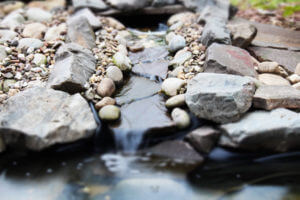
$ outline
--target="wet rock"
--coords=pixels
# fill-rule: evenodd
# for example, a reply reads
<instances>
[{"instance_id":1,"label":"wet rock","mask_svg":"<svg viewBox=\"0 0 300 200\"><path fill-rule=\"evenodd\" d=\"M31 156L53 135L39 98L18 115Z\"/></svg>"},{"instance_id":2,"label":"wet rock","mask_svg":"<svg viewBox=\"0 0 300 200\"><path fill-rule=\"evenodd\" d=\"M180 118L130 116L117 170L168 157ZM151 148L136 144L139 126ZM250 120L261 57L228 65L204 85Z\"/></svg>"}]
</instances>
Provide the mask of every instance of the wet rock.
<instances>
[{"instance_id":1,"label":"wet rock","mask_svg":"<svg viewBox=\"0 0 300 200\"><path fill-rule=\"evenodd\" d=\"M25 23L25 19L24 18L20 13L16 12L12 12L3 19L0 24L2 27L6 27L12 30L13 30L17 27Z\"/></svg>"},{"instance_id":2,"label":"wet rock","mask_svg":"<svg viewBox=\"0 0 300 200\"><path fill-rule=\"evenodd\" d=\"M300 115L299 114L283 108L279 108L271 111L257 111L249 113L243 117L240 121L233 123L226 124L221 126L222 131L222 135L219 142L222 146L239 149L261 152L262 150L267 151L283 152L294 149L299 148L300 137L299 134L300 127L299 126Z\"/></svg>"},{"instance_id":3,"label":"wet rock","mask_svg":"<svg viewBox=\"0 0 300 200\"><path fill-rule=\"evenodd\" d=\"M125 55L120 52L116 52L118 53L114 54L113 59L114 64L121 70L127 72L125 71L130 71L131 69L131 60Z\"/></svg>"},{"instance_id":4,"label":"wet rock","mask_svg":"<svg viewBox=\"0 0 300 200\"><path fill-rule=\"evenodd\" d=\"M179 66L183 64L188 60L191 58L192 58L192 54L191 52L184 49L179 51L175 54L175 55L173 59L174 60L171 60L169 65L175 66L175 67Z\"/></svg>"},{"instance_id":5,"label":"wet rock","mask_svg":"<svg viewBox=\"0 0 300 200\"><path fill-rule=\"evenodd\" d=\"M160 79L165 79L167 76L169 61L164 59L160 59L162 60L156 60L152 62L146 63L141 63L134 65L132 71L137 74L146 76L150 77L155 76L162 78Z\"/></svg>"},{"instance_id":6,"label":"wet rock","mask_svg":"<svg viewBox=\"0 0 300 200\"><path fill-rule=\"evenodd\" d=\"M83 9L82 9L76 12L72 17L84 17L88 20L89 24L93 27L91 28L97 29L101 27L102 25L100 19L95 16L90 10L91 9L85 8Z\"/></svg>"},{"instance_id":7,"label":"wet rock","mask_svg":"<svg viewBox=\"0 0 300 200\"><path fill-rule=\"evenodd\" d=\"M263 73L275 73L285 77L288 76L288 73L280 66L279 65L277 62L261 62L263 63L258 63L258 67L257 65L258 72Z\"/></svg>"},{"instance_id":8,"label":"wet rock","mask_svg":"<svg viewBox=\"0 0 300 200\"><path fill-rule=\"evenodd\" d=\"M0 30L0 40L1 42L5 42L13 40L17 35L17 33L13 31L9 30Z\"/></svg>"},{"instance_id":9,"label":"wet rock","mask_svg":"<svg viewBox=\"0 0 300 200\"><path fill-rule=\"evenodd\" d=\"M103 107L102 107L99 112L99 115L102 120L109 121L114 121L119 119L120 117L120 110L117 106L111 105L107 105Z\"/></svg>"},{"instance_id":10,"label":"wet rock","mask_svg":"<svg viewBox=\"0 0 300 200\"><path fill-rule=\"evenodd\" d=\"M119 105L122 105L130 102L157 94L160 89L160 84L154 81L152 81L147 78L135 76L131 76L128 82L127 83L117 95L116 93L116 100Z\"/></svg>"},{"instance_id":11,"label":"wet rock","mask_svg":"<svg viewBox=\"0 0 300 200\"><path fill-rule=\"evenodd\" d=\"M255 37L257 33L257 30L255 26L247 23L239 23L241 24L236 24L232 25L232 24L227 26L231 33L232 39L232 44L235 46L242 47L240 48L245 48L250 45L252 41Z\"/></svg>"},{"instance_id":12,"label":"wet rock","mask_svg":"<svg viewBox=\"0 0 300 200\"><path fill-rule=\"evenodd\" d=\"M72 5L73 3L74 8L78 9L80 8L84 8L86 7L96 11L101 11L105 10L109 8L103 0L72 0Z\"/></svg>"},{"instance_id":13,"label":"wet rock","mask_svg":"<svg viewBox=\"0 0 300 200\"><path fill-rule=\"evenodd\" d=\"M262 86L257 89L255 94L253 98L253 103L254 107L259 108L261 108L266 110L270 110L281 107L295 109L300 108L300 91L290 86Z\"/></svg>"},{"instance_id":14,"label":"wet rock","mask_svg":"<svg viewBox=\"0 0 300 200\"><path fill-rule=\"evenodd\" d=\"M60 47L56 53L55 60L55 64L48 81L48 86L49 86L55 89L62 90L67 92L72 93L80 92L85 90L85 85L95 70L96 61L91 51L84 48L79 45L72 43L66 44Z\"/></svg>"},{"instance_id":15,"label":"wet rock","mask_svg":"<svg viewBox=\"0 0 300 200\"><path fill-rule=\"evenodd\" d=\"M0 60L2 60L6 58L7 56L7 54L4 46L0 45Z\"/></svg>"},{"instance_id":16,"label":"wet rock","mask_svg":"<svg viewBox=\"0 0 300 200\"><path fill-rule=\"evenodd\" d=\"M103 99L95 104L95 108L98 110L105 106L110 105L114 105L116 104L116 100L110 97L104 97Z\"/></svg>"},{"instance_id":17,"label":"wet rock","mask_svg":"<svg viewBox=\"0 0 300 200\"><path fill-rule=\"evenodd\" d=\"M97 92L101 97L112 96L115 91L116 88L114 83L112 79L108 78L104 78L100 83L97 88Z\"/></svg>"},{"instance_id":18,"label":"wet rock","mask_svg":"<svg viewBox=\"0 0 300 200\"><path fill-rule=\"evenodd\" d=\"M172 140L174 141L169 141L163 142L149 149L146 149L145 152L146 152L153 155L161 157L175 160L179 162L188 163L190 164L195 163L201 164L204 160L204 158L197 152L196 152L192 146L186 142L178 140Z\"/></svg>"},{"instance_id":19,"label":"wet rock","mask_svg":"<svg viewBox=\"0 0 300 200\"><path fill-rule=\"evenodd\" d=\"M51 21L52 17L52 14L49 12L39 8L29 8L26 12L25 14L27 17L29 21L40 22L47 22Z\"/></svg>"},{"instance_id":20,"label":"wet rock","mask_svg":"<svg viewBox=\"0 0 300 200\"><path fill-rule=\"evenodd\" d=\"M117 67L115 66L111 66L107 68L106 72L106 76L114 81L115 84L121 84L123 81L123 75L122 71Z\"/></svg>"},{"instance_id":21,"label":"wet rock","mask_svg":"<svg viewBox=\"0 0 300 200\"><path fill-rule=\"evenodd\" d=\"M96 128L96 123L87 102L78 94L70 96L69 94L59 91L43 88L30 88L13 96L1 107L0 118L0 134L6 144L20 148L23 146L29 149L36 150L41 150L52 145L72 142L92 136Z\"/></svg>"},{"instance_id":22,"label":"wet rock","mask_svg":"<svg viewBox=\"0 0 300 200\"><path fill-rule=\"evenodd\" d=\"M27 24L24 29L22 33L22 34L24 37L33 38L42 39L43 35L45 32L47 28L46 26L40 23L30 23L32 24Z\"/></svg>"},{"instance_id":23,"label":"wet rock","mask_svg":"<svg viewBox=\"0 0 300 200\"><path fill-rule=\"evenodd\" d=\"M257 75L256 71L255 71L251 57L248 52L240 48L228 45L216 44L212 44L207 50L207 54L205 63L204 68L205 72L221 73L226 74L233 74L245 76L256 77Z\"/></svg>"},{"instance_id":24,"label":"wet rock","mask_svg":"<svg viewBox=\"0 0 300 200\"><path fill-rule=\"evenodd\" d=\"M288 72L293 73L294 73L297 65L300 61L300 52L284 50L276 49L272 48L258 47L249 47L249 50L257 57L259 61L271 61L276 62L287 70Z\"/></svg>"},{"instance_id":25,"label":"wet rock","mask_svg":"<svg viewBox=\"0 0 300 200\"><path fill-rule=\"evenodd\" d=\"M202 153L209 154L211 151L215 146L219 137L219 131L210 127L209 127L203 126L205 127L201 127L194 130L187 135L185 136L185 140L187 140L190 144L192 146L199 152Z\"/></svg>"},{"instance_id":26,"label":"wet rock","mask_svg":"<svg viewBox=\"0 0 300 200\"><path fill-rule=\"evenodd\" d=\"M185 47L186 46L186 42L184 38L185 37L183 37L179 35L176 35L172 37L168 45L168 47L171 52L175 52Z\"/></svg>"},{"instance_id":27,"label":"wet rock","mask_svg":"<svg viewBox=\"0 0 300 200\"><path fill-rule=\"evenodd\" d=\"M55 25L48 29L45 35L44 39L47 41L54 41L59 40L64 33L66 33L67 29L67 27L65 23L61 23L61 24L57 26Z\"/></svg>"},{"instance_id":28,"label":"wet rock","mask_svg":"<svg viewBox=\"0 0 300 200\"><path fill-rule=\"evenodd\" d=\"M179 108L174 108L171 114L171 116L172 118L178 128L182 129L186 128L190 125L191 121L191 120L187 112Z\"/></svg>"},{"instance_id":29,"label":"wet rock","mask_svg":"<svg viewBox=\"0 0 300 200\"><path fill-rule=\"evenodd\" d=\"M129 55L130 59L134 65L140 63L149 63L153 62L157 60L161 60L166 58L169 54L168 49L162 46L158 46L156 47L145 48L143 51L135 53L130 53Z\"/></svg>"},{"instance_id":30,"label":"wet rock","mask_svg":"<svg viewBox=\"0 0 300 200\"><path fill-rule=\"evenodd\" d=\"M167 78L167 80L166 78L162 84L161 88L164 93L169 96L173 96L177 95L180 89L184 86L185 82L184 80L177 78Z\"/></svg>"},{"instance_id":31,"label":"wet rock","mask_svg":"<svg viewBox=\"0 0 300 200\"><path fill-rule=\"evenodd\" d=\"M95 35L93 30L88 21L85 17L79 16L81 17L72 17L67 20L67 24L68 28L67 33L67 37L70 42L76 43L86 48L91 49L95 47L96 46L95 41Z\"/></svg>"},{"instance_id":32,"label":"wet rock","mask_svg":"<svg viewBox=\"0 0 300 200\"><path fill-rule=\"evenodd\" d=\"M145 7L149 5L149 1L147 0L106 0L108 4L115 8L117 8L119 10L126 11L130 11L140 9Z\"/></svg>"},{"instance_id":33,"label":"wet rock","mask_svg":"<svg viewBox=\"0 0 300 200\"><path fill-rule=\"evenodd\" d=\"M19 40L19 43L17 48L20 49L24 49L22 48L26 49L30 48L35 49L41 48L44 44L41 40L33 38L23 38Z\"/></svg>"},{"instance_id":34,"label":"wet rock","mask_svg":"<svg viewBox=\"0 0 300 200\"><path fill-rule=\"evenodd\" d=\"M190 111L194 113L197 117L205 119L211 120L218 123L226 123L239 120L244 113L251 107L252 100L255 90L255 85L253 81L247 77L243 77L234 75L230 75L209 73L200 73L193 78L188 84L185 99Z\"/></svg>"},{"instance_id":35,"label":"wet rock","mask_svg":"<svg viewBox=\"0 0 300 200\"><path fill-rule=\"evenodd\" d=\"M171 108L178 107L185 105L185 95L183 94L179 94L181 95L177 95L172 97L167 100L165 105L166 105L167 108Z\"/></svg>"},{"instance_id":36,"label":"wet rock","mask_svg":"<svg viewBox=\"0 0 300 200\"><path fill-rule=\"evenodd\" d=\"M289 81L285 79L280 76L273 74L265 73L258 75L258 80L264 84L267 85L278 85L276 86L285 85L290 85Z\"/></svg>"},{"instance_id":37,"label":"wet rock","mask_svg":"<svg viewBox=\"0 0 300 200\"><path fill-rule=\"evenodd\" d=\"M47 59L45 55L41 54L37 53L39 54L35 54L34 56L33 63L38 66L45 65L47 63Z\"/></svg>"}]
</instances>

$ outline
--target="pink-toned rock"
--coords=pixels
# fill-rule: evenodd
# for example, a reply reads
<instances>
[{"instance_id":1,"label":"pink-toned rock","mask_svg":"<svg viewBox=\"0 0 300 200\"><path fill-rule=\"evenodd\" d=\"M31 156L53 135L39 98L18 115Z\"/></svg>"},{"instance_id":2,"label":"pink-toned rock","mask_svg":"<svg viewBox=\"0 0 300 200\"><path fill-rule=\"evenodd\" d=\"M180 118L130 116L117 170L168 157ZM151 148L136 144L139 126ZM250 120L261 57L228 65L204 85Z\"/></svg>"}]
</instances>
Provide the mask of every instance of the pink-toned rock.
<instances>
[{"instance_id":1,"label":"pink-toned rock","mask_svg":"<svg viewBox=\"0 0 300 200\"><path fill-rule=\"evenodd\" d=\"M266 85L288 85L288 86L290 85L289 81L280 76L274 74L264 73L258 76L259 81L260 81Z\"/></svg>"}]
</instances>

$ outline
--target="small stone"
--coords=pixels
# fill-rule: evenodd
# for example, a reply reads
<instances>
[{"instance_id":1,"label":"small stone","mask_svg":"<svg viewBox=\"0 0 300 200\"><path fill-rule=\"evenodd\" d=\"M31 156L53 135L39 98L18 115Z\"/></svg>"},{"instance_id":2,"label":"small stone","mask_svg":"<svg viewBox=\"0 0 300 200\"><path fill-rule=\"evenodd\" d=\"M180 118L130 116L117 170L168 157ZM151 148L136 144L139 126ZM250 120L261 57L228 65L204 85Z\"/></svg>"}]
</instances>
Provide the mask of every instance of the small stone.
<instances>
[{"instance_id":1,"label":"small stone","mask_svg":"<svg viewBox=\"0 0 300 200\"><path fill-rule=\"evenodd\" d=\"M261 73L258 77L258 80L267 85L290 85L289 81L285 79L280 76L272 74L266 73L262 74Z\"/></svg>"},{"instance_id":2,"label":"small stone","mask_svg":"<svg viewBox=\"0 0 300 200\"><path fill-rule=\"evenodd\" d=\"M177 77L178 79L179 74L183 72L184 68L183 66L178 66L180 67L176 67L169 75L169 77L175 77L176 78Z\"/></svg>"},{"instance_id":3,"label":"small stone","mask_svg":"<svg viewBox=\"0 0 300 200\"><path fill-rule=\"evenodd\" d=\"M298 90L300 90L300 83L295 83L297 84L292 85L292 87Z\"/></svg>"},{"instance_id":4,"label":"small stone","mask_svg":"<svg viewBox=\"0 0 300 200\"><path fill-rule=\"evenodd\" d=\"M12 29L10 30L14 30L17 27L25 23L25 19L24 18L20 13L16 12L12 12L3 19L0 24L1 24L2 27L6 27Z\"/></svg>"},{"instance_id":5,"label":"small stone","mask_svg":"<svg viewBox=\"0 0 300 200\"><path fill-rule=\"evenodd\" d=\"M28 19L28 20L36 22L47 22L51 21L52 17L52 14L49 12L39 8L30 8L26 11L26 15Z\"/></svg>"},{"instance_id":6,"label":"small stone","mask_svg":"<svg viewBox=\"0 0 300 200\"><path fill-rule=\"evenodd\" d=\"M115 85L112 79L108 78L104 78L100 83L97 88L97 93L102 97L108 96L112 96L112 95L115 91Z\"/></svg>"},{"instance_id":7,"label":"small stone","mask_svg":"<svg viewBox=\"0 0 300 200\"><path fill-rule=\"evenodd\" d=\"M181 26L185 25L181 22L179 21L177 22L170 27L169 30L170 31L174 31L179 29L183 27Z\"/></svg>"},{"instance_id":8,"label":"small stone","mask_svg":"<svg viewBox=\"0 0 300 200\"><path fill-rule=\"evenodd\" d=\"M0 61L5 59L7 57L7 53L4 46L0 45Z\"/></svg>"},{"instance_id":9,"label":"small stone","mask_svg":"<svg viewBox=\"0 0 300 200\"><path fill-rule=\"evenodd\" d=\"M114 105L116 104L116 100L110 97L104 97L103 99L95 104L95 108L98 110L99 110L103 107L109 105Z\"/></svg>"},{"instance_id":10,"label":"small stone","mask_svg":"<svg viewBox=\"0 0 300 200\"><path fill-rule=\"evenodd\" d=\"M18 34L16 32L9 30L0 30L0 41L3 42L12 41Z\"/></svg>"},{"instance_id":11,"label":"small stone","mask_svg":"<svg viewBox=\"0 0 300 200\"><path fill-rule=\"evenodd\" d=\"M123 81L123 75L122 71L117 67L115 66L111 66L107 68L106 72L106 76L114 81L117 85L122 83Z\"/></svg>"},{"instance_id":12,"label":"small stone","mask_svg":"<svg viewBox=\"0 0 300 200\"><path fill-rule=\"evenodd\" d=\"M293 84L300 82L300 76L297 74L293 74L290 76L286 78Z\"/></svg>"},{"instance_id":13,"label":"small stone","mask_svg":"<svg viewBox=\"0 0 300 200\"><path fill-rule=\"evenodd\" d=\"M17 82L15 80L11 79L7 79L5 80L4 80L3 84L3 88L2 88L4 92L8 92L11 87L15 85L14 84Z\"/></svg>"},{"instance_id":14,"label":"small stone","mask_svg":"<svg viewBox=\"0 0 300 200\"><path fill-rule=\"evenodd\" d=\"M76 12L73 16L74 17L85 17L88 21L91 26L95 29L97 29L101 27L102 25L100 19L97 18L91 10L87 8L84 8Z\"/></svg>"},{"instance_id":15,"label":"small stone","mask_svg":"<svg viewBox=\"0 0 300 200\"><path fill-rule=\"evenodd\" d=\"M169 64L171 66L179 66L183 64L188 60L191 58L192 58L192 54L191 52L184 49L183 49L179 51L175 54L175 55L173 59Z\"/></svg>"},{"instance_id":16,"label":"small stone","mask_svg":"<svg viewBox=\"0 0 300 200\"><path fill-rule=\"evenodd\" d=\"M183 94L179 94L181 95L177 95L170 98L166 101L166 107L169 108L179 107L185 105L185 95Z\"/></svg>"},{"instance_id":17,"label":"small stone","mask_svg":"<svg viewBox=\"0 0 300 200\"><path fill-rule=\"evenodd\" d=\"M118 52L122 53L122 54L127 56L128 54L128 52L126 46L122 44L120 44L117 46Z\"/></svg>"},{"instance_id":18,"label":"small stone","mask_svg":"<svg viewBox=\"0 0 300 200\"><path fill-rule=\"evenodd\" d=\"M142 43L138 42L134 43L133 45L129 45L128 47L131 52L138 52L144 50L144 45Z\"/></svg>"},{"instance_id":19,"label":"small stone","mask_svg":"<svg viewBox=\"0 0 300 200\"><path fill-rule=\"evenodd\" d=\"M47 63L47 59L45 55L41 54L37 53L39 54L35 54L34 56L33 63L38 66L45 65Z\"/></svg>"},{"instance_id":20,"label":"small stone","mask_svg":"<svg viewBox=\"0 0 300 200\"><path fill-rule=\"evenodd\" d=\"M186 128L190 125L191 121L189 116L187 112L179 108L176 108L172 111L171 116L173 120L177 126L178 128L182 129Z\"/></svg>"},{"instance_id":21,"label":"small stone","mask_svg":"<svg viewBox=\"0 0 300 200\"><path fill-rule=\"evenodd\" d=\"M114 18L110 17L107 17L105 18L109 26L114 28L118 30L124 30L126 27L120 22Z\"/></svg>"},{"instance_id":22,"label":"small stone","mask_svg":"<svg viewBox=\"0 0 300 200\"><path fill-rule=\"evenodd\" d=\"M227 26L230 31L231 31L232 39L232 44L235 46L242 47L240 48L245 48L250 45L253 39L255 38L257 31L256 27L254 25L246 23L242 23L238 24L232 24Z\"/></svg>"},{"instance_id":23,"label":"small stone","mask_svg":"<svg viewBox=\"0 0 300 200\"><path fill-rule=\"evenodd\" d=\"M119 119L120 117L120 110L117 106L113 105L107 105L103 107L102 107L99 112L99 116L102 120L109 121L114 121Z\"/></svg>"},{"instance_id":24,"label":"small stone","mask_svg":"<svg viewBox=\"0 0 300 200\"><path fill-rule=\"evenodd\" d=\"M123 71L130 71L131 69L131 62L129 58L130 57L128 57L120 52L117 52L113 57L113 61L115 65Z\"/></svg>"},{"instance_id":25,"label":"small stone","mask_svg":"<svg viewBox=\"0 0 300 200\"><path fill-rule=\"evenodd\" d=\"M167 80L166 78L162 84L162 90L165 94L169 96L173 96L177 95L179 91L183 86L185 83L185 81L181 79L177 78L167 78Z\"/></svg>"},{"instance_id":26,"label":"small stone","mask_svg":"<svg viewBox=\"0 0 300 200\"><path fill-rule=\"evenodd\" d=\"M48 29L48 30L45 35L44 39L47 41L55 41L60 39L61 35L67 31L67 27L65 23L61 23L60 25L56 26L56 25Z\"/></svg>"},{"instance_id":27,"label":"small stone","mask_svg":"<svg viewBox=\"0 0 300 200\"><path fill-rule=\"evenodd\" d=\"M300 75L300 63L298 63L296 67L295 72L296 74Z\"/></svg>"},{"instance_id":28,"label":"small stone","mask_svg":"<svg viewBox=\"0 0 300 200\"><path fill-rule=\"evenodd\" d=\"M32 24L27 24L24 29L22 33L23 36L29 38L34 38L41 39L47 28L46 26L40 23L30 23Z\"/></svg>"},{"instance_id":29,"label":"small stone","mask_svg":"<svg viewBox=\"0 0 300 200\"><path fill-rule=\"evenodd\" d=\"M36 49L41 48L44 44L41 40L33 38L23 38L19 40L19 43L17 48L19 49L26 48L24 49L32 48L33 50Z\"/></svg>"},{"instance_id":30,"label":"small stone","mask_svg":"<svg viewBox=\"0 0 300 200\"><path fill-rule=\"evenodd\" d=\"M273 73L278 74L284 77L287 77L288 75L288 74L284 68L280 66L279 65L277 62L261 62L263 63L258 63L257 68L260 73Z\"/></svg>"},{"instance_id":31,"label":"small stone","mask_svg":"<svg viewBox=\"0 0 300 200\"><path fill-rule=\"evenodd\" d=\"M176 23L180 21L180 22L185 23L191 23L195 17L196 16L195 13L191 12L180 12L182 13L178 13L173 15L168 19L167 24L169 26L171 26Z\"/></svg>"},{"instance_id":32,"label":"small stone","mask_svg":"<svg viewBox=\"0 0 300 200\"><path fill-rule=\"evenodd\" d=\"M169 32L166 36L166 42L169 43L170 43L170 42L174 36L175 36L177 35L173 32Z\"/></svg>"},{"instance_id":33,"label":"small stone","mask_svg":"<svg viewBox=\"0 0 300 200\"><path fill-rule=\"evenodd\" d=\"M183 37L179 35L176 35L172 37L168 45L169 49L171 52L175 52L185 47L186 46L186 42L184 38L185 37Z\"/></svg>"}]
</instances>

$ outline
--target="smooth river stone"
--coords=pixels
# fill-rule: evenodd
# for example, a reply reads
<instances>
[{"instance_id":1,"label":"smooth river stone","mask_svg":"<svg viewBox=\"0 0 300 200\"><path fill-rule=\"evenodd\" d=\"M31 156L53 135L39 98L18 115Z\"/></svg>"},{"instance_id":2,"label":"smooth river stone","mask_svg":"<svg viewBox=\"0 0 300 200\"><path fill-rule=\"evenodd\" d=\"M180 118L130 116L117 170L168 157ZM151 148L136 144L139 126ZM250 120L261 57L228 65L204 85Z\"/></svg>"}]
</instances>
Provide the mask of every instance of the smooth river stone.
<instances>
[{"instance_id":1,"label":"smooth river stone","mask_svg":"<svg viewBox=\"0 0 300 200\"><path fill-rule=\"evenodd\" d=\"M143 77L133 76L132 76L127 83L116 96L115 95L117 104L121 105L123 104L132 102L132 101L140 99L151 96L157 93L160 89L160 84L156 82Z\"/></svg>"}]
</instances>

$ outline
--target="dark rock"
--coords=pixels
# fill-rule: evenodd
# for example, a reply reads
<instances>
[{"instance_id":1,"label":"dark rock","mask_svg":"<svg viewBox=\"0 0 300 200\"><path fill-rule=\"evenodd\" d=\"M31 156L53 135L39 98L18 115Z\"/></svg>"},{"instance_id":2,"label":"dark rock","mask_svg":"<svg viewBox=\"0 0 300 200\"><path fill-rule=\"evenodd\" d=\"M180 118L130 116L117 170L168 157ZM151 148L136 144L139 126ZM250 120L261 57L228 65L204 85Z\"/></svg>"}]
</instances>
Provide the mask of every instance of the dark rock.
<instances>
[{"instance_id":1,"label":"dark rock","mask_svg":"<svg viewBox=\"0 0 300 200\"><path fill-rule=\"evenodd\" d=\"M225 25L225 24L216 21L214 22L210 22L205 25L201 38L201 43L206 46L209 46L214 43L231 44L230 33L227 29Z\"/></svg>"},{"instance_id":2,"label":"dark rock","mask_svg":"<svg viewBox=\"0 0 300 200\"><path fill-rule=\"evenodd\" d=\"M248 47L251 43L252 41L255 37L257 33L257 30L255 26L247 23L239 23L241 24L237 24L229 25L227 26L231 33L232 39L232 44L239 47L244 48Z\"/></svg>"},{"instance_id":3,"label":"dark rock","mask_svg":"<svg viewBox=\"0 0 300 200\"><path fill-rule=\"evenodd\" d=\"M280 152L284 152L295 149L299 149L300 139L300 115L297 113L283 108L279 108L270 112L268 111L257 111L249 113L243 117L240 121L233 123L226 124L221 126L222 132L222 136L220 137L219 144L225 147L227 147L244 150L260 152L265 151Z\"/></svg>"},{"instance_id":4,"label":"dark rock","mask_svg":"<svg viewBox=\"0 0 300 200\"><path fill-rule=\"evenodd\" d=\"M165 59L169 54L169 52L166 47L160 46L156 46L158 47L145 48L143 51L135 53L129 53L129 57L132 63L132 64L145 63L149 63L153 62L157 60Z\"/></svg>"},{"instance_id":5,"label":"dark rock","mask_svg":"<svg viewBox=\"0 0 300 200\"><path fill-rule=\"evenodd\" d=\"M92 136L96 128L96 123L92 113L88 104L82 96L78 94L70 96L69 94L59 91L43 88L31 88L17 94L9 99L0 109L0 135L4 139L5 144L12 145L19 148L24 147L34 150L41 150L52 145L57 144L73 142L83 138L86 138Z\"/></svg>"},{"instance_id":6,"label":"dark rock","mask_svg":"<svg viewBox=\"0 0 300 200\"><path fill-rule=\"evenodd\" d=\"M207 54L204 69L205 72L221 73L228 74L233 74L240 75L244 76L257 77L257 73L254 67L251 57L248 52L240 48L228 45L216 44L212 44L207 50Z\"/></svg>"},{"instance_id":7,"label":"dark rock","mask_svg":"<svg viewBox=\"0 0 300 200\"><path fill-rule=\"evenodd\" d=\"M272 110L272 109L281 107L295 109L300 108L300 91L290 86L260 86L256 91L256 92L253 98L253 103L254 107L268 110Z\"/></svg>"},{"instance_id":8,"label":"dark rock","mask_svg":"<svg viewBox=\"0 0 300 200\"><path fill-rule=\"evenodd\" d=\"M153 62L147 63L142 63L134 65L133 69L131 70L135 73L141 75L150 76L156 76L162 78L160 79L165 79L167 76L169 61L162 59L161 60L157 60Z\"/></svg>"},{"instance_id":9,"label":"dark rock","mask_svg":"<svg viewBox=\"0 0 300 200\"><path fill-rule=\"evenodd\" d=\"M86 17L81 16L79 17L72 17L67 20L68 29L67 34L67 40L71 42L76 43L86 48L91 49L95 47L96 46L95 41L95 36L93 30Z\"/></svg>"},{"instance_id":10,"label":"dark rock","mask_svg":"<svg viewBox=\"0 0 300 200\"><path fill-rule=\"evenodd\" d=\"M92 74L94 73L96 65L96 61L91 51L90 51L76 44L70 43L64 45L59 48L56 54L54 67L51 73L48 81L48 85L54 89L62 90L71 93L75 93L80 92L85 90L85 85Z\"/></svg>"}]
</instances>

